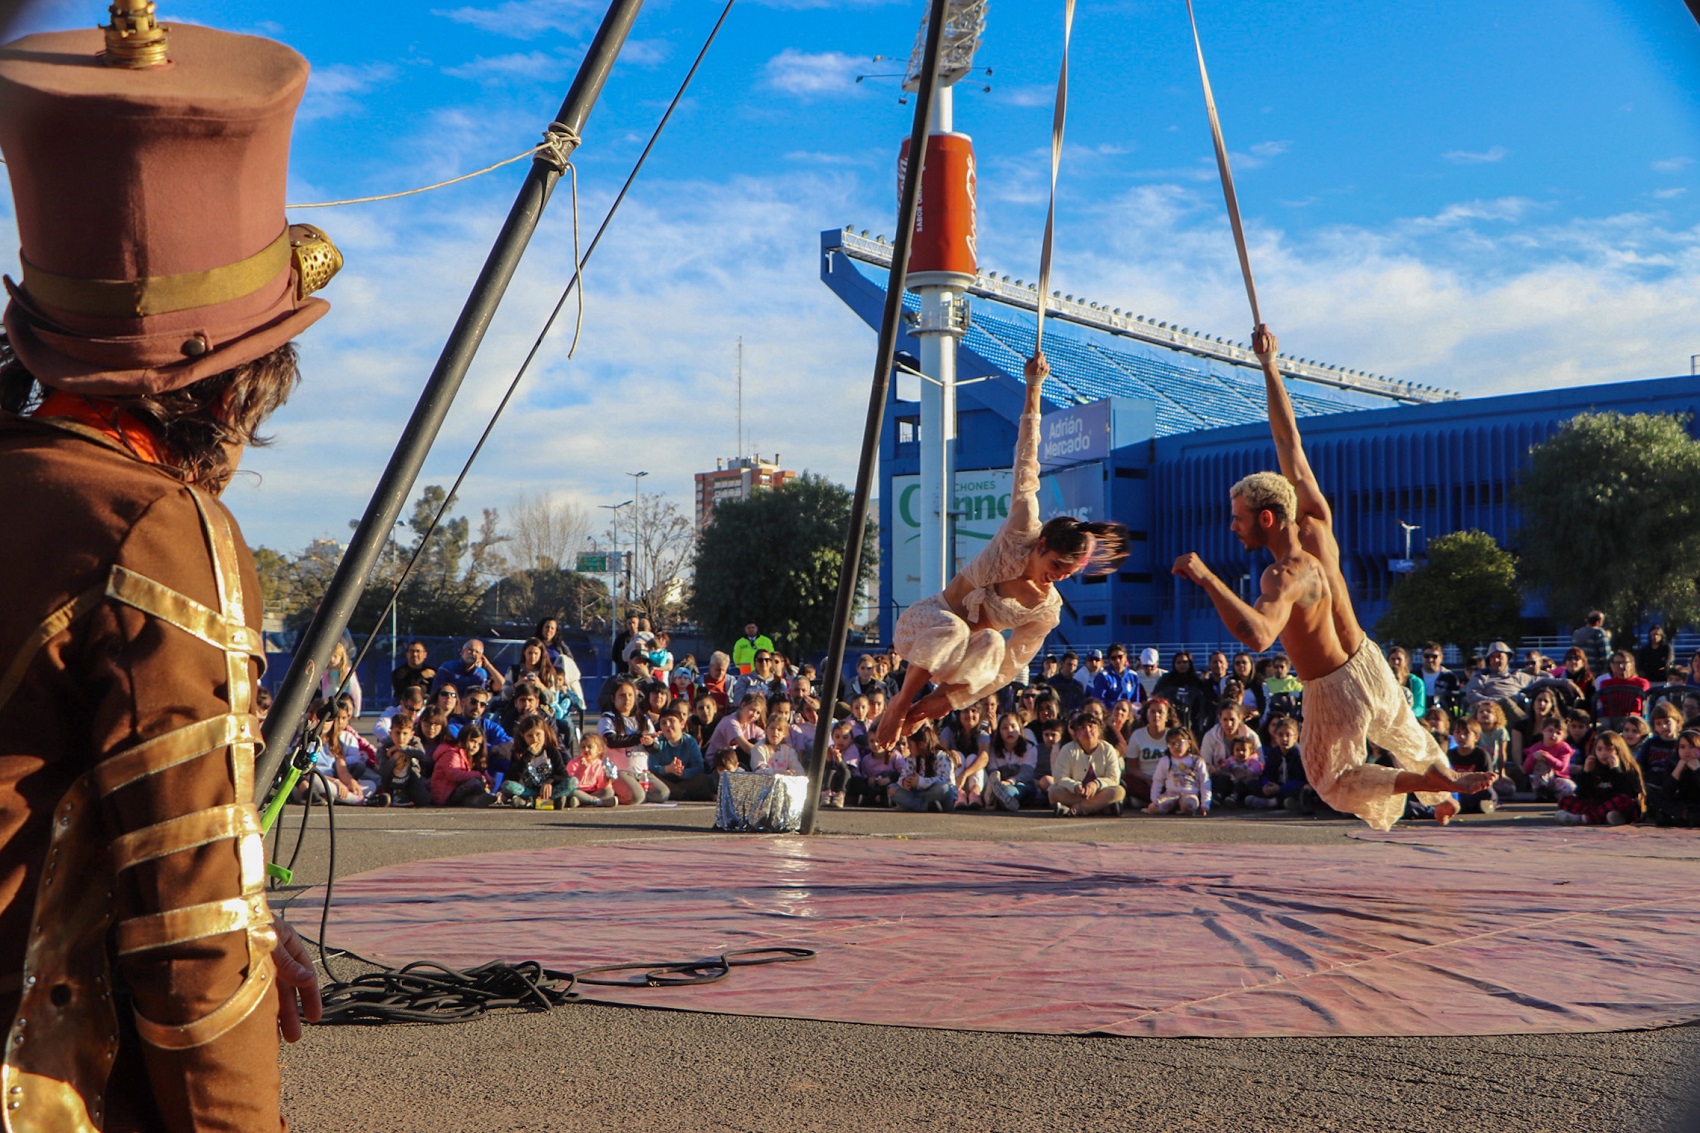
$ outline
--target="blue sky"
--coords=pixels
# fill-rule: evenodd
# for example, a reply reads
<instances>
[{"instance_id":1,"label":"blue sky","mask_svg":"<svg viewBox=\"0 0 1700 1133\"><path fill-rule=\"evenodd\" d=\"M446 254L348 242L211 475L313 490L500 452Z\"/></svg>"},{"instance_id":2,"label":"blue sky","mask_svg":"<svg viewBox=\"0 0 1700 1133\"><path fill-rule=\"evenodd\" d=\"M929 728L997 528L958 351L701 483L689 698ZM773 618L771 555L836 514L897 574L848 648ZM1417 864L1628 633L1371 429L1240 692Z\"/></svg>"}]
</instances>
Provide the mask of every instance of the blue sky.
<instances>
[{"instance_id":1,"label":"blue sky","mask_svg":"<svg viewBox=\"0 0 1700 1133\"><path fill-rule=\"evenodd\" d=\"M1700 31L1679 0L1572 0L1496 5L1447 0L1397 4L1201 0L1198 14L1251 236L1263 305L1289 353L1475 394L1686 373L1700 337ZM910 121L894 78L854 79L902 70L924 5L918 0L743 0L589 271L584 342L571 362L559 334L461 496L467 509L507 506L519 492L556 492L589 508L630 497L625 471L649 470L644 486L688 505L692 475L735 449L733 341L745 338L746 447L845 482L853 476L874 338L818 281L818 231L845 224L891 233L895 150ZM290 200L311 201L398 190L477 168L530 146L558 106L602 8L601 0L537 0L431 5L161 0L161 16L271 35L303 51L315 70L297 126ZM519 164L460 186L402 201L296 214L329 230L349 264L327 291L334 312L302 339L308 379L229 496L252 543L295 549L358 515L523 174ZM1182 0L1081 0L1076 21L1068 144L1062 174L1055 286L1112 305L1242 339L1249 321L1219 195ZM992 68L991 91L959 87L956 125L974 137L980 164L982 267L1033 277L1046 193L1050 107L1060 47L1061 0L994 0L978 65ZM578 163L587 238L721 6L712 0L651 0L586 132ZM451 477L571 269L569 198L558 194L421 482ZM101 4L39 3L30 23L55 28L98 21ZM15 240L0 236L0 266L15 275ZM9 195L0 190L0 219L10 231Z\"/></svg>"}]
</instances>

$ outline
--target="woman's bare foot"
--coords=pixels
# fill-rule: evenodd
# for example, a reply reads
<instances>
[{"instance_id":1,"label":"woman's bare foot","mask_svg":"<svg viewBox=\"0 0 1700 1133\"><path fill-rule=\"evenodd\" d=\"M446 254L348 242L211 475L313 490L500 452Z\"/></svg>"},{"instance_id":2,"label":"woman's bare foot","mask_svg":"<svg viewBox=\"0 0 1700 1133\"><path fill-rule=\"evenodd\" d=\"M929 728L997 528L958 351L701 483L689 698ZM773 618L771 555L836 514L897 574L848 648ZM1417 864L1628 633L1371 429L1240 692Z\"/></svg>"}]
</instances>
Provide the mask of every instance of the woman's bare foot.
<instances>
[{"instance_id":1,"label":"woman's bare foot","mask_svg":"<svg viewBox=\"0 0 1700 1133\"><path fill-rule=\"evenodd\" d=\"M1434 818L1437 824L1442 826L1446 825L1459 813L1460 807L1456 800L1448 797L1434 807Z\"/></svg>"}]
</instances>

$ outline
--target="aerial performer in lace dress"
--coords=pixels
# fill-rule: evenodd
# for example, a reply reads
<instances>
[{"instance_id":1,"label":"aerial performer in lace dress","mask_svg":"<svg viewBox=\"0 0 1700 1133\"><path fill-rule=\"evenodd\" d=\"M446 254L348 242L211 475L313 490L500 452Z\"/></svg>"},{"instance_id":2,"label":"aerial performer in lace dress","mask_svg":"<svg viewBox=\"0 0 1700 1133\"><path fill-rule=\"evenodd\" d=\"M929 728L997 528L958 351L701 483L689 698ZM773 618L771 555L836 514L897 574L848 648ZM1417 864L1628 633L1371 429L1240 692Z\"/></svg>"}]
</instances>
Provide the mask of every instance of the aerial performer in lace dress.
<instances>
[{"instance_id":1,"label":"aerial performer in lace dress","mask_svg":"<svg viewBox=\"0 0 1700 1133\"><path fill-rule=\"evenodd\" d=\"M892 647L909 662L905 681L882 715L874 742L884 749L926 722L1001 689L1025 669L1059 619L1061 600L1054 584L1082 571L1104 574L1115 570L1127 555L1129 540L1125 526L1109 522L1085 522L1061 515L1040 525L1037 495L1039 483L1039 436L1043 383L1050 370L1041 352L1025 366L1026 396L1015 452L1011 498L1007 518L989 544L954 577L944 592L914 603L899 616ZM929 681L937 686L929 695L920 696Z\"/></svg>"}]
</instances>

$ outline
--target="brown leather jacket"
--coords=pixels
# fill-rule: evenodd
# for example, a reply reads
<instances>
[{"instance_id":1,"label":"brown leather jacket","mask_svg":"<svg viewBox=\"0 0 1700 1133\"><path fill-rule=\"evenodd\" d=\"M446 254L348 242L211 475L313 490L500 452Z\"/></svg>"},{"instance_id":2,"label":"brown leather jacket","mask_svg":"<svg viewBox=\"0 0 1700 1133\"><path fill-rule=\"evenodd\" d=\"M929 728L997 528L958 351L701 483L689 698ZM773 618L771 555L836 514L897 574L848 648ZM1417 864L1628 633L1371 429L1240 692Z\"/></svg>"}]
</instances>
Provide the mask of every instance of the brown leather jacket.
<instances>
[{"instance_id":1,"label":"brown leather jacket","mask_svg":"<svg viewBox=\"0 0 1700 1133\"><path fill-rule=\"evenodd\" d=\"M0 415L0 482L7 489L0 611L0 1024L8 1024L0 1096L7 1133L39 1130L280 1129L277 998L252 779L258 726L250 711L259 668L261 599L250 556L225 506L86 427Z\"/></svg>"}]
</instances>

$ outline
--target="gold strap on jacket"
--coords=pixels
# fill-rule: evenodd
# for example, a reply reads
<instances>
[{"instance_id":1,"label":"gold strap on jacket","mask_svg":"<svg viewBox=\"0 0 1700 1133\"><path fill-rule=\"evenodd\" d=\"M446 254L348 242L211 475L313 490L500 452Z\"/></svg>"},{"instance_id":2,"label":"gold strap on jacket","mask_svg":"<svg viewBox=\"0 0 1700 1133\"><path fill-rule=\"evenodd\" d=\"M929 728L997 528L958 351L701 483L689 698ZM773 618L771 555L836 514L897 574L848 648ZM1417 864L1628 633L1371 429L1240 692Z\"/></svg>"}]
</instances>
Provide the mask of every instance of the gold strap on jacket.
<instances>
[{"instance_id":1,"label":"gold strap on jacket","mask_svg":"<svg viewBox=\"0 0 1700 1133\"><path fill-rule=\"evenodd\" d=\"M3 708L22 681L36 655L42 647L96 607L105 595L105 586L95 586L54 611L31 632L0 678L0 708Z\"/></svg>"},{"instance_id":2,"label":"gold strap on jacket","mask_svg":"<svg viewBox=\"0 0 1700 1133\"><path fill-rule=\"evenodd\" d=\"M258 817L252 802L219 806L191 813L122 835L113 842L111 851L114 871L118 872L155 859L223 840L236 839L261 832Z\"/></svg>"},{"instance_id":3,"label":"gold strap on jacket","mask_svg":"<svg viewBox=\"0 0 1700 1133\"><path fill-rule=\"evenodd\" d=\"M184 631L221 650L237 650L250 655L264 655L261 636L243 622L232 623L226 616L154 580L116 564L111 571L105 592L106 596Z\"/></svg>"},{"instance_id":4,"label":"gold strap on jacket","mask_svg":"<svg viewBox=\"0 0 1700 1133\"><path fill-rule=\"evenodd\" d=\"M234 263L203 271L125 280L80 279L49 272L25 260L23 264L23 289L36 301L61 311L98 317L135 318L208 307L255 293L289 270L292 260L290 234L286 227L272 242L258 252Z\"/></svg>"},{"instance_id":5,"label":"gold strap on jacket","mask_svg":"<svg viewBox=\"0 0 1700 1133\"><path fill-rule=\"evenodd\" d=\"M140 1038L156 1048L176 1050L193 1048L215 1040L244 1020L262 1001L276 982L276 966L269 952L261 952L245 980L225 1002L207 1015L191 1023L179 1025L161 1024L148 1019L137 1010L132 1013Z\"/></svg>"},{"instance_id":6,"label":"gold strap on jacket","mask_svg":"<svg viewBox=\"0 0 1700 1133\"><path fill-rule=\"evenodd\" d=\"M253 925L270 926L270 915L264 904L263 892L252 895L225 899L133 917L118 924L116 929L119 956L171 946L220 934L245 930Z\"/></svg>"},{"instance_id":7,"label":"gold strap on jacket","mask_svg":"<svg viewBox=\"0 0 1700 1133\"><path fill-rule=\"evenodd\" d=\"M104 797L138 780L234 744L251 742L258 737L258 722L254 716L228 714L200 720L154 737L104 761L93 770L93 777L100 794Z\"/></svg>"}]
</instances>

